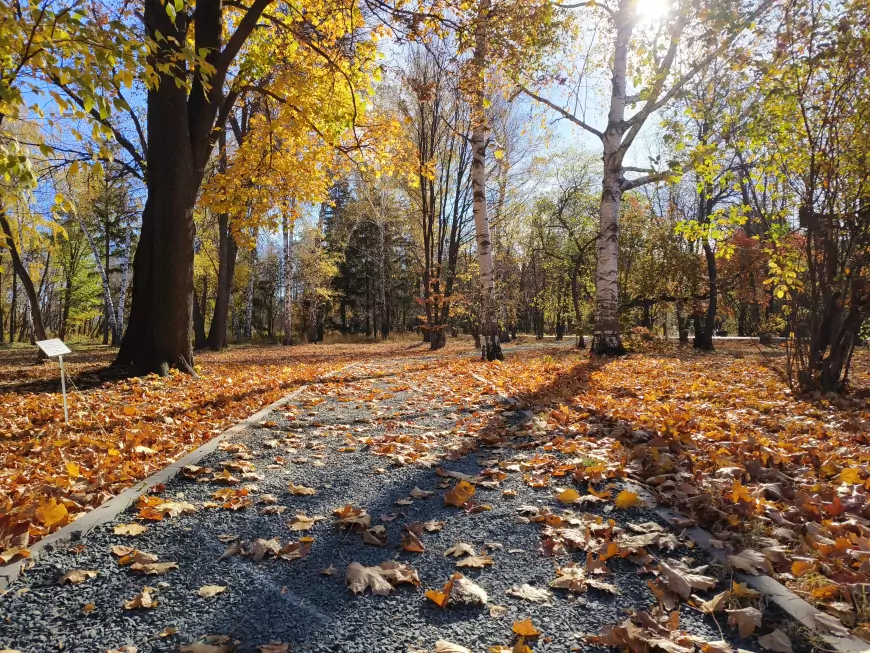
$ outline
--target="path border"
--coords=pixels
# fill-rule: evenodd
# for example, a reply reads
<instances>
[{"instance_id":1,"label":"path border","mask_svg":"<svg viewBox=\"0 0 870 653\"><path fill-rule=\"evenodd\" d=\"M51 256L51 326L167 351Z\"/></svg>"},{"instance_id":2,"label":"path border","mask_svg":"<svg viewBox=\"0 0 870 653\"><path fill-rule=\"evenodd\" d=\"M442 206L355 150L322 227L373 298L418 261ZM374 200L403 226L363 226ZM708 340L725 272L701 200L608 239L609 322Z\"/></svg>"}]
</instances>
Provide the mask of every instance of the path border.
<instances>
[{"instance_id":1,"label":"path border","mask_svg":"<svg viewBox=\"0 0 870 653\"><path fill-rule=\"evenodd\" d=\"M815 614L825 614L794 593L774 578L766 574L753 575L733 569L734 577L738 582L744 583L774 603L798 623L811 630L840 653L870 653L870 644L854 635L840 636L821 630L815 620ZM712 534L697 526L685 528L683 532L699 546L707 551L716 562L725 566L727 562L728 551L712 544ZM653 510L668 523L675 519L687 519L684 515L673 509L659 505L648 488L628 479L625 484L633 491L655 504Z\"/></svg>"},{"instance_id":2,"label":"path border","mask_svg":"<svg viewBox=\"0 0 870 653\"><path fill-rule=\"evenodd\" d=\"M259 422L272 412L288 404L297 396L314 384L320 383L359 364L358 360L305 383L290 393L263 408L249 417L235 424L200 446L167 466L142 480L135 483L107 501L29 547L30 556L0 567L0 594L5 593L25 570L33 566L43 553L51 552L60 546L80 538L98 526L113 520L153 486L170 481L178 475L185 466L194 464L217 449L221 442L252 427L259 426Z\"/></svg>"}]
</instances>

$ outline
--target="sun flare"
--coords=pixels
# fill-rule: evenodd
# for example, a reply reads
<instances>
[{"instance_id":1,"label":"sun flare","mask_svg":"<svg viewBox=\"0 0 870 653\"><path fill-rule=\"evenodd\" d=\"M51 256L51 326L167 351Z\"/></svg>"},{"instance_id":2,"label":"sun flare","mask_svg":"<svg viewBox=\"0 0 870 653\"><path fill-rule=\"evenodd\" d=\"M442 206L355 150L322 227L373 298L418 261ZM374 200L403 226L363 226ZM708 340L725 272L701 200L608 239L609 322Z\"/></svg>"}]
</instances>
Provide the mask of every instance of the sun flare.
<instances>
[{"instance_id":1,"label":"sun flare","mask_svg":"<svg viewBox=\"0 0 870 653\"><path fill-rule=\"evenodd\" d=\"M639 0L638 5L638 12L644 20L656 20L664 17L671 8L671 0Z\"/></svg>"}]
</instances>

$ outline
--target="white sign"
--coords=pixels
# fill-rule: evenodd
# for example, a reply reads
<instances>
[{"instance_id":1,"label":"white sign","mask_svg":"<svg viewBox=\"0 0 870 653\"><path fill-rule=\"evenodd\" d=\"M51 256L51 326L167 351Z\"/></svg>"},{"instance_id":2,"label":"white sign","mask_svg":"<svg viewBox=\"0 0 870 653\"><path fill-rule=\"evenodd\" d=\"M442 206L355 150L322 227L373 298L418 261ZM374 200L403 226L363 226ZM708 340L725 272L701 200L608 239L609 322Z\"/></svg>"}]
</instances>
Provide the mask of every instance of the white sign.
<instances>
[{"instance_id":1,"label":"white sign","mask_svg":"<svg viewBox=\"0 0 870 653\"><path fill-rule=\"evenodd\" d=\"M67 354L72 353L70 349L66 346L64 342L56 338L36 342L37 346L49 357L61 356Z\"/></svg>"}]
</instances>

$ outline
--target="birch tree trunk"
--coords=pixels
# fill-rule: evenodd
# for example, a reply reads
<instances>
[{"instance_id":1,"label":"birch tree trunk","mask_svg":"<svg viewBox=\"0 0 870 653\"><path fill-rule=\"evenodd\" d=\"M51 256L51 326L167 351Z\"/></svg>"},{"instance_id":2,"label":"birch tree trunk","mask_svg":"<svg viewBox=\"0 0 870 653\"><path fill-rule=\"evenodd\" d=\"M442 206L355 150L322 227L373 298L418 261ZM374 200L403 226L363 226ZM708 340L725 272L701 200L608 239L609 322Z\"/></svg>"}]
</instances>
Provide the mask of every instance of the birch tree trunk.
<instances>
[{"instance_id":1,"label":"birch tree trunk","mask_svg":"<svg viewBox=\"0 0 870 653\"><path fill-rule=\"evenodd\" d=\"M476 231L477 254L479 269L479 285L482 301L480 322L483 339L482 358L489 361L503 360L495 315L495 301L492 246L487 213L486 186L486 168L487 128L484 102L487 49L486 23L491 7L491 0L480 0L475 28L475 44L472 63L474 90L472 101L472 130L471 141L472 151L471 180L473 199L473 214Z\"/></svg>"},{"instance_id":2,"label":"birch tree trunk","mask_svg":"<svg viewBox=\"0 0 870 653\"><path fill-rule=\"evenodd\" d=\"M612 91L607 127L602 136L603 148L603 176L599 226L597 241L597 259L595 283L596 298L594 316L594 330L591 351L597 354L619 355L625 351L621 341L619 317L618 256L618 220L623 190L623 160L626 148L622 147L626 126L625 117L627 93L626 83L628 52L632 31L636 20L634 3L622 1L614 19L616 29L611 87Z\"/></svg>"},{"instance_id":3,"label":"birch tree trunk","mask_svg":"<svg viewBox=\"0 0 870 653\"><path fill-rule=\"evenodd\" d=\"M283 232L283 283L284 287L283 310L283 328L284 332L282 344L287 345L292 345L292 228L289 216L285 213L283 216L282 228Z\"/></svg>"},{"instance_id":4,"label":"birch tree trunk","mask_svg":"<svg viewBox=\"0 0 870 653\"><path fill-rule=\"evenodd\" d=\"M116 313L114 307L107 273L102 263L101 255L97 247L97 245L83 221L80 220L79 223L91 247L95 260L97 269L102 281L104 298L104 302L106 307L106 315L108 322L108 327L112 335L113 342L118 342L121 335L118 330L118 326L116 320Z\"/></svg>"},{"instance_id":5,"label":"birch tree trunk","mask_svg":"<svg viewBox=\"0 0 870 653\"><path fill-rule=\"evenodd\" d=\"M128 216L126 227L124 246L121 263L121 280L117 310L116 326L119 336L123 335L124 330L125 310L126 299L129 275L132 225Z\"/></svg>"}]
</instances>

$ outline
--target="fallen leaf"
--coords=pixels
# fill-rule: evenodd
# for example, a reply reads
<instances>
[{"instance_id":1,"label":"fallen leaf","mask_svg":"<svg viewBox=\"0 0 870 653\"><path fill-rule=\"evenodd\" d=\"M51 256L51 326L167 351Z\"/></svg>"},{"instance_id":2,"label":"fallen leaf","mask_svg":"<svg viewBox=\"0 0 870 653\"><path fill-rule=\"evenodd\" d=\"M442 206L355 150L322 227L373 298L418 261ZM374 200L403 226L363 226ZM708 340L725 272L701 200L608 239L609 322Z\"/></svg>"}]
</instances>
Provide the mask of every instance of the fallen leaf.
<instances>
[{"instance_id":1,"label":"fallen leaf","mask_svg":"<svg viewBox=\"0 0 870 653\"><path fill-rule=\"evenodd\" d=\"M717 579L707 576L701 575L700 571L704 571L707 567L702 567L694 570L689 569L677 561L670 560L670 565L662 561L659 562L659 570L665 578L669 589L683 598L688 599L691 595L693 589L707 590L716 587Z\"/></svg>"},{"instance_id":2,"label":"fallen leaf","mask_svg":"<svg viewBox=\"0 0 870 653\"><path fill-rule=\"evenodd\" d=\"M544 603L549 603L553 595L549 590L536 588L528 584L523 584L519 586L514 586L505 593L528 601Z\"/></svg>"},{"instance_id":3,"label":"fallen leaf","mask_svg":"<svg viewBox=\"0 0 870 653\"><path fill-rule=\"evenodd\" d=\"M435 493L432 491L425 491L415 486L415 487L410 493L410 497L417 499L426 499L432 496Z\"/></svg>"},{"instance_id":4,"label":"fallen leaf","mask_svg":"<svg viewBox=\"0 0 870 653\"><path fill-rule=\"evenodd\" d=\"M712 598L699 604L699 609L706 614L712 614L723 609L724 609L724 604L728 601L731 596L731 591L726 590L716 595Z\"/></svg>"},{"instance_id":5,"label":"fallen leaf","mask_svg":"<svg viewBox=\"0 0 870 653\"><path fill-rule=\"evenodd\" d=\"M273 643L265 644L259 646L259 653L289 653L290 649L289 644L283 643L279 643L275 642Z\"/></svg>"},{"instance_id":6,"label":"fallen leaf","mask_svg":"<svg viewBox=\"0 0 870 653\"><path fill-rule=\"evenodd\" d=\"M581 497L578 491L572 488L569 488L557 494L555 498L562 503L567 504L573 504Z\"/></svg>"},{"instance_id":7,"label":"fallen leaf","mask_svg":"<svg viewBox=\"0 0 870 653\"><path fill-rule=\"evenodd\" d=\"M628 490L622 490L617 496L614 501L614 505L618 508L623 509L628 509L636 507L640 507L644 505L643 502L637 494Z\"/></svg>"},{"instance_id":8,"label":"fallen leaf","mask_svg":"<svg viewBox=\"0 0 870 653\"><path fill-rule=\"evenodd\" d=\"M140 594L139 594L129 601L125 602L124 607L126 610L130 610L139 608L148 609L156 607L157 603L150 594L155 591L155 588L145 586Z\"/></svg>"},{"instance_id":9,"label":"fallen leaf","mask_svg":"<svg viewBox=\"0 0 870 653\"><path fill-rule=\"evenodd\" d=\"M349 589L355 594L363 593L366 588L371 588L372 594L385 596L391 593L395 585L405 583L419 586L420 582L416 571L406 565L390 561L386 561L377 566L371 567L366 567L357 562L352 562L348 567L346 574L346 583Z\"/></svg>"},{"instance_id":10,"label":"fallen leaf","mask_svg":"<svg viewBox=\"0 0 870 653\"><path fill-rule=\"evenodd\" d=\"M218 594L225 592L227 588L226 586L212 585L206 585L201 587L198 591L198 595L203 598L207 598L212 597Z\"/></svg>"},{"instance_id":11,"label":"fallen leaf","mask_svg":"<svg viewBox=\"0 0 870 653\"><path fill-rule=\"evenodd\" d=\"M466 555L474 556L477 553L471 545L457 541L453 546L449 548L444 552L444 556L460 557Z\"/></svg>"},{"instance_id":12,"label":"fallen leaf","mask_svg":"<svg viewBox=\"0 0 870 653\"><path fill-rule=\"evenodd\" d=\"M146 575L162 575L169 572L171 570L178 568L178 564L174 562L165 562L161 563L136 563L130 566L130 570L142 573Z\"/></svg>"},{"instance_id":13,"label":"fallen leaf","mask_svg":"<svg viewBox=\"0 0 870 653\"><path fill-rule=\"evenodd\" d=\"M147 526L137 523L133 523L129 524L119 524L114 527L114 534L119 535L135 537L140 535L147 530Z\"/></svg>"},{"instance_id":14,"label":"fallen leaf","mask_svg":"<svg viewBox=\"0 0 870 653\"><path fill-rule=\"evenodd\" d=\"M747 572L753 575L759 575L762 573L772 574L773 570L772 566L763 553L757 551L752 549L746 549L737 554L727 556L727 562L732 566L736 568Z\"/></svg>"},{"instance_id":15,"label":"fallen leaf","mask_svg":"<svg viewBox=\"0 0 870 653\"><path fill-rule=\"evenodd\" d=\"M528 638L534 638L540 636L541 632L535 628L530 619L527 619L521 622L514 622L512 629L513 632L521 637Z\"/></svg>"},{"instance_id":16,"label":"fallen leaf","mask_svg":"<svg viewBox=\"0 0 870 653\"><path fill-rule=\"evenodd\" d=\"M472 653L470 649L454 643L444 640L437 640L435 646L435 653Z\"/></svg>"},{"instance_id":17,"label":"fallen leaf","mask_svg":"<svg viewBox=\"0 0 870 653\"><path fill-rule=\"evenodd\" d=\"M295 485L290 481L288 488L289 492L294 495L316 495L316 490L312 488L301 485Z\"/></svg>"},{"instance_id":18,"label":"fallen leaf","mask_svg":"<svg viewBox=\"0 0 870 653\"><path fill-rule=\"evenodd\" d=\"M457 562L455 566L460 567L482 568L493 564L493 558L490 556L470 556Z\"/></svg>"},{"instance_id":19,"label":"fallen leaf","mask_svg":"<svg viewBox=\"0 0 870 653\"><path fill-rule=\"evenodd\" d=\"M452 489L444 494L444 504L462 508L474 495L477 489L472 484L467 481L463 480L457 483Z\"/></svg>"},{"instance_id":20,"label":"fallen leaf","mask_svg":"<svg viewBox=\"0 0 870 653\"><path fill-rule=\"evenodd\" d=\"M362 535L365 544L382 547L387 545L388 541L388 534L385 527L381 525L377 525L364 531Z\"/></svg>"},{"instance_id":21,"label":"fallen leaf","mask_svg":"<svg viewBox=\"0 0 870 653\"><path fill-rule=\"evenodd\" d=\"M95 578L98 574L98 572L94 570L82 570L78 569L69 571L60 578L59 583L60 585L69 584L79 584L89 579Z\"/></svg>"},{"instance_id":22,"label":"fallen leaf","mask_svg":"<svg viewBox=\"0 0 870 653\"><path fill-rule=\"evenodd\" d=\"M793 653L793 649L791 639L782 631L777 629L771 633L758 637L758 641L761 646L766 649L778 653Z\"/></svg>"},{"instance_id":23,"label":"fallen leaf","mask_svg":"<svg viewBox=\"0 0 870 653\"><path fill-rule=\"evenodd\" d=\"M197 642L185 645L179 648L179 653L232 653L237 648L237 643L231 641L228 636L216 636L212 635L198 638Z\"/></svg>"},{"instance_id":24,"label":"fallen leaf","mask_svg":"<svg viewBox=\"0 0 870 653\"><path fill-rule=\"evenodd\" d=\"M738 629L741 638L746 638L757 628L761 626L762 613L757 609L753 607L747 607L742 609L732 610L727 610L729 624L735 625Z\"/></svg>"}]
</instances>

